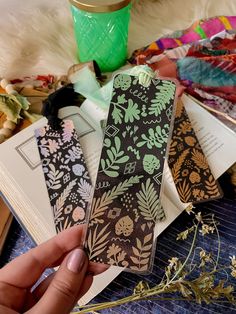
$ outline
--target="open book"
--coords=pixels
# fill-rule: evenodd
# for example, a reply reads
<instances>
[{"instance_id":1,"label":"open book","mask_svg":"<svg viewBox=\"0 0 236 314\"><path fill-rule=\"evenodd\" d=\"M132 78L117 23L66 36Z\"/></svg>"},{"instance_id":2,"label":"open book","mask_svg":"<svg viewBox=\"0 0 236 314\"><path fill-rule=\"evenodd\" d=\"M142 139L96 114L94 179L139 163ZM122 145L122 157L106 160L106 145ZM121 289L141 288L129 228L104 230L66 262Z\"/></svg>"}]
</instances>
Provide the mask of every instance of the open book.
<instances>
[{"instance_id":1,"label":"open book","mask_svg":"<svg viewBox=\"0 0 236 314\"><path fill-rule=\"evenodd\" d=\"M16 135L0 146L0 189L6 201L10 206L14 214L24 228L37 244L43 242L56 234L52 213L40 161L37 145L34 136L34 130L46 124L46 118L42 119ZM188 96L184 95L182 100L188 113L203 150L206 155L215 178L217 178L227 170L236 160L236 151L231 148L236 146L236 135L217 119L196 103ZM92 182L95 184L96 177L101 151L103 139L103 134L100 122L106 119L107 114L107 110L102 109L87 99L80 108L74 107L67 107L60 110L60 117L72 119L78 133ZM157 224L156 233L157 237L189 204L182 203L179 198L168 167L166 165L163 178L163 186L161 198L161 202L166 214L166 220ZM104 273L96 276L92 286L88 293L80 300L81 305L87 303L108 285L122 270L112 266Z\"/></svg>"}]
</instances>

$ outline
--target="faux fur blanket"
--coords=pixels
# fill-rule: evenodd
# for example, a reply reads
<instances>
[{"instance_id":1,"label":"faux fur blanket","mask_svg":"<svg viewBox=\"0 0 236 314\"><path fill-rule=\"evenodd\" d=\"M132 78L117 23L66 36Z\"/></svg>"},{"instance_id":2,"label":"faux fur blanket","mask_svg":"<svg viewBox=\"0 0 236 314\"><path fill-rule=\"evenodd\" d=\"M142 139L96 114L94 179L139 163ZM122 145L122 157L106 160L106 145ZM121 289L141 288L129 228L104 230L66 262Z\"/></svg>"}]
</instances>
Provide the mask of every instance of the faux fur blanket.
<instances>
[{"instance_id":1,"label":"faux fur blanket","mask_svg":"<svg viewBox=\"0 0 236 314\"><path fill-rule=\"evenodd\" d=\"M45 0L24 0L23 2L18 0L0 0L0 7L1 13L0 26L1 30L0 37L0 78L3 77L11 78L34 74L64 74L73 63L77 63L76 56L76 47L74 37L71 13L68 0L55 0L51 1ZM236 15L236 0L172 0L141 0L135 1L132 10L128 46L130 54L135 49L147 44L161 36L165 35L179 29L183 29L188 27L197 19L210 17L218 15Z\"/></svg>"}]
</instances>

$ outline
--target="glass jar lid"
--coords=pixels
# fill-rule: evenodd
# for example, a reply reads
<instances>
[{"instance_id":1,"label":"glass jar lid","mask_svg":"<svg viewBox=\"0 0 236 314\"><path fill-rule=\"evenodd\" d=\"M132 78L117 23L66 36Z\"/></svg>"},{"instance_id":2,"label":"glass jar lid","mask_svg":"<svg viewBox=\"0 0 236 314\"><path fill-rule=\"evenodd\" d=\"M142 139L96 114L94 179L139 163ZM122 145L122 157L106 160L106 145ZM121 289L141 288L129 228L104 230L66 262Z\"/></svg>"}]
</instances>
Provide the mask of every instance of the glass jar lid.
<instances>
[{"instance_id":1,"label":"glass jar lid","mask_svg":"<svg viewBox=\"0 0 236 314\"><path fill-rule=\"evenodd\" d=\"M83 10L89 12L96 12L98 13L111 12L119 10L128 5L131 1L132 0L80 0L70 0L70 3L81 10Z\"/></svg>"}]
</instances>

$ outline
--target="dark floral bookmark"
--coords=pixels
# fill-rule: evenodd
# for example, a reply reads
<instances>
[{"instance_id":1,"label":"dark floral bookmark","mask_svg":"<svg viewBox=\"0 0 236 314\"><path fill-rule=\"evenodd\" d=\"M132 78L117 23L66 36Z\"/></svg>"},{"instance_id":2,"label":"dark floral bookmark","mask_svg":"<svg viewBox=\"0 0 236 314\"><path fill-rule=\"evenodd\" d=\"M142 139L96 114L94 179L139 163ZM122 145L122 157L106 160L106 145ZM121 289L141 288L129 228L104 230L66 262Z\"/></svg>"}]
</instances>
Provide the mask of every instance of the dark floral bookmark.
<instances>
[{"instance_id":1,"label":"dark floral bookmark","mask_svg":"<svg viewBox=\"0 0 236 314\"><path fill-rule=\"evenodd\" d=\"M57 232L59 232L74 225L80 224L86 222L87 211L91 200L92 186L76 131L75 131L72 120L66 120L61 123L61 128L57 130L52 129L49 124L42 128L35 130L35 134L37 141L47 188L54 217L55 224Z\"/></svg>"},{"instance_id":2,"label":"dark floral bookmark","mask_svg":"<svg viewBox=\"0 0 236 314\"><path fill-rule=\"evenodd\" d=\"M161 185L164 162L170 130L176 86L172 80L150 79L150 84L147 88L139 83L139 78L125 74L119 74L114 78L113 91L105 134L94 196L91 209L86 243L90 260L103 263L124 267L136 272L146 272L151 269L152 253L155 248L153 239L154 235L154 228L157 222L163 219L165 215L159 201L159 197Z\"/></svg>"},{"instance_id":3,"label":"dark floral bookmark","mask_svg":"<svg viewBox=\"0 0 236 314\"><path fill-rule=\"evenodd\" d=\"M185 203L189 202L196 203L218 198L222 196L222 193L220 188L212 173L193 128L183 104L181 100L179 100L176 107L176 112L174 126L169 154L168 162L172 175L175 184L181 201Z\"/></svg>"}]
</instances>

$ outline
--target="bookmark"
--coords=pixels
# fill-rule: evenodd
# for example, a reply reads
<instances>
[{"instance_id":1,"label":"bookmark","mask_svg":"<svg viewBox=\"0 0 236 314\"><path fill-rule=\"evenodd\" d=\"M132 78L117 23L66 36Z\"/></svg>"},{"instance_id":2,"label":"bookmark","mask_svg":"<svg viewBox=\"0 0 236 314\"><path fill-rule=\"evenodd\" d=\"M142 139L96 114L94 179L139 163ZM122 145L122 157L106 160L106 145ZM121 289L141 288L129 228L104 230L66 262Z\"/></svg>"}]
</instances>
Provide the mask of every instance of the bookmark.
<instances>
[{"instance_id":1,"label":"bookmark","mask_svg":"<svg viewBox=\"0 0 236 314\"><path fill-rule=\"evenodd\" d=\"M59 232L74 225L85 223L87 216L87 212L91 199L92 186L78 138L78 136L74 128L73 122L70 120L61 121L61 128L55 130L48 123L45 127L35 130L35 134L38 146L49 197L54 217L54 220L57 232Z\"/></svg>"},{"instance_id":2,"label":"bookmark","mask_svg":"<svg viewBox=\"0 0 236 314\"><path fill-rule=\"evenodd\" d=\"M43 115L47 117L48 123L45 127L38 129L35 132L47 188L53 213L56 230L59 232L74 225L85 223L87 220L87 210L90 206L92 187L90 178L87 169L77 134L72 121L70 120L61 120L58 116L58 112L60 108L79 105L83 100L80 94L75 92L72 84L68 84L55 91L43 102Z\"/></svg>"},{"instance_id":3,"label":"bookmark","mask_svg":"<svg viewBox=\"0 0 236 314\"><path fill-rule=\"evenodd\" d=\"M124 267L135 272L148 272L151 267L153 249L155 249L153 241L154 227L157 222L163 219L164 213L160 205L159 199L164 161L170 130L171 120L176 88L175 84L172 80L150 79L149 84L139 84L140 77L132 76L125 74L119 74L114 78L112 98L105 133L103 146L92 205L90 215L86 244L89 257L91 261Z\"/></svg>"},{"instance_id":4,"label":"bookmark","mask_svg":"<svg viewBox=\"0 0 236 314\"><path fill-rule=\"evenodd\" d=\"M172 137L169 153L168 163L181 201L185 203L189 202L196 203L218 198L222 196L222 192L209 167L208 163L189 119L187 113L181 100L179 100L176 107L176 112Z\"/></svg>"}]
</instances>

